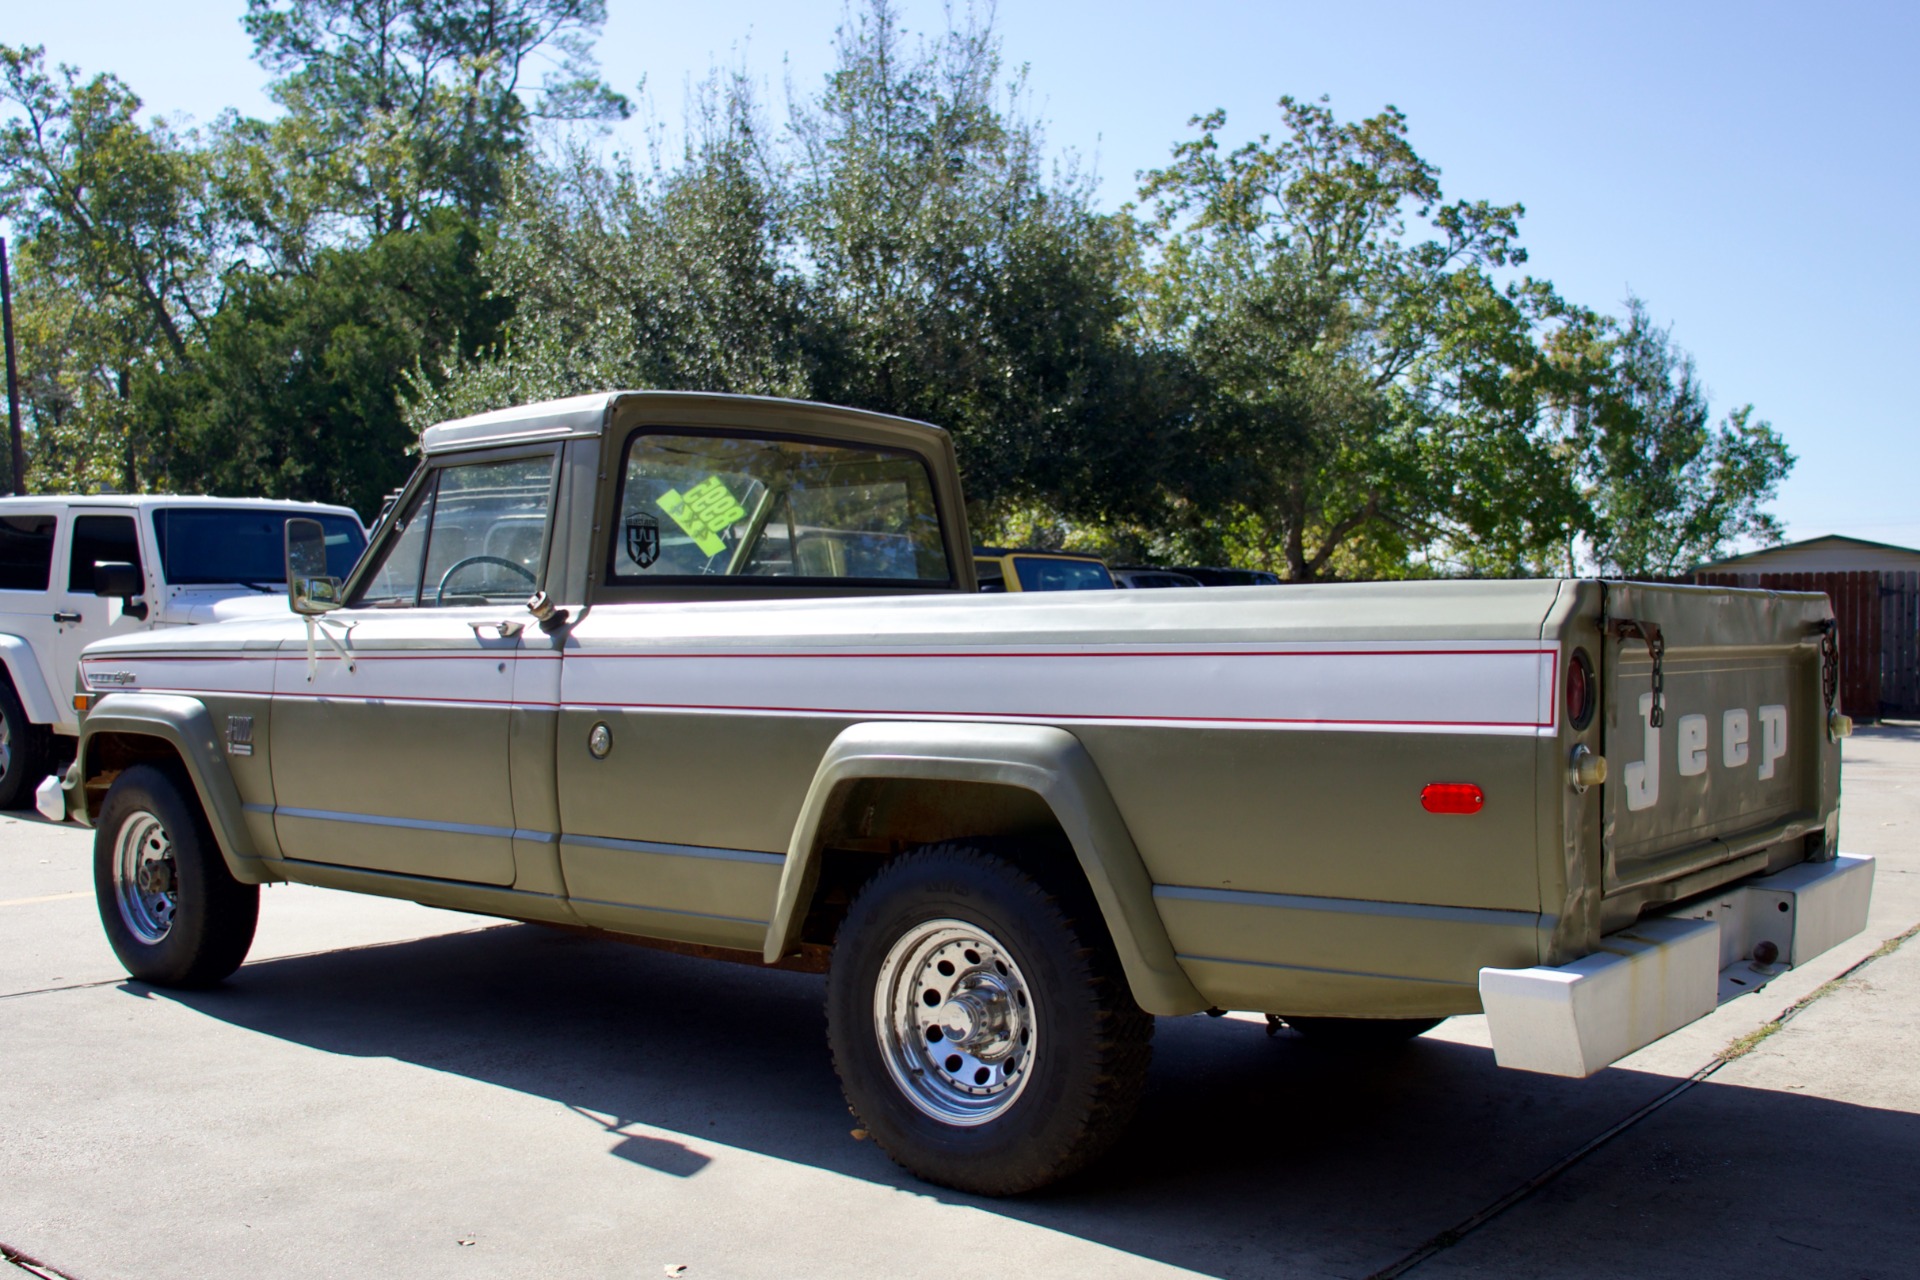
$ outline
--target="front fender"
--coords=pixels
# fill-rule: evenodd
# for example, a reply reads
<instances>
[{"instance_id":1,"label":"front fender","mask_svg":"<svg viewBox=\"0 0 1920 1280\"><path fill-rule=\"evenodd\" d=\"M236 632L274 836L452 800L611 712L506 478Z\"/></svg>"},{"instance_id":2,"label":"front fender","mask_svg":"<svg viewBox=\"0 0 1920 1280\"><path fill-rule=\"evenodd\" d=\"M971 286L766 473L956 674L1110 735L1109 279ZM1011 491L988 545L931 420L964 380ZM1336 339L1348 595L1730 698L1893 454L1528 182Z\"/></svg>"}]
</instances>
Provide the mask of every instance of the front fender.
<instances>
[{"instance_id":1,"label":"front fender","mask_svg":"<svg viewBox=\"0 0 1920 1280\"><path fill-rule=\"evenodd\" d=\"M101 735L114 734L154 738L169 744L182 761L231 873L243 883L262 883L268 879L245 824L242 802L229 771L212 716L202 703L187 696L128 692L109 694L83 721L77 754L80 786L102 769L94 748Z\"/></svg>"},{"instance_id":2,"label":"front fender","mask_svg":"<svg viewBox=\"0 0 1920 1280\"><path fill-rule=\"evenodd\" d=\"M56 701L30 644L19 636L0 634L0 664L4 665L29 719L36 724L55 725L61 722L61 707Z\"/></svg>"},{"instance_id":3,"label":"front fender","mask_svg":"<svg viewBox=\"0 0 1920 1280\"><path fill-rule=\"evenodd\" d=\"M845 783L862 779L889 778L971 782L1012 786L1031 791L1047 804L1067 837L1107 925L1137 1003L1151 1014L1183 1014L1209 1007L1181 968L1152 898L1152 884L1131 835L1091 757L1073 735L1055 727L994 724L881 722L851 725L838 736L821 761L794 829L762 955L771 964L795 945L807 905L802 899L822 853L820 828L835 790Z\"/></svg>"}]
</instances>

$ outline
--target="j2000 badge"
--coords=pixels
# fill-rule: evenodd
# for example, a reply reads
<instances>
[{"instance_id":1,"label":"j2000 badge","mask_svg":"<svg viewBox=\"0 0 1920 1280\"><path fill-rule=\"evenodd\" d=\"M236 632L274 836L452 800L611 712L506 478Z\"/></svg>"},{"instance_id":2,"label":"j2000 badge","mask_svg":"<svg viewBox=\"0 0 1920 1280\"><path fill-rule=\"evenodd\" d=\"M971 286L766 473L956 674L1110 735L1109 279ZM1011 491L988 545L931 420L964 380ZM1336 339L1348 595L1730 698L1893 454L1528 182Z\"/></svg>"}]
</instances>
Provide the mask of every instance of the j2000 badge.
<instances>
[{"instance_id":1,"label":"j2000 badge","mask_svg":"<svg viewBox=\"0 0 1920 1280\"><path fill-rule=\"evenodd\" d=\"M648 514L628 518L625 523L625 543L627 556L642 569L650 568L657 560L660 552L660 538L657 520Z\"/></svg>"}]
</instances>

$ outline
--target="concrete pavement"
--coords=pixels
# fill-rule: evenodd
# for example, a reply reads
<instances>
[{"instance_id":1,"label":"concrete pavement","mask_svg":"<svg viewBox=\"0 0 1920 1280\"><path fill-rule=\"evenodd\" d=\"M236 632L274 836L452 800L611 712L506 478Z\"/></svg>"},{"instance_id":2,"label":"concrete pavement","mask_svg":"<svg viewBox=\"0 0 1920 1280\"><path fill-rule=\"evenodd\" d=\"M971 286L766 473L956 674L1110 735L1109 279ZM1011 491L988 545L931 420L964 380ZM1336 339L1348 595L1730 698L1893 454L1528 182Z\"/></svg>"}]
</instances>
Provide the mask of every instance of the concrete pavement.
<instances>
[{"instance_id":1,"label":"concrete pavement","mask_svg":"<svg viewBox=\"0 0 1920 1280\"><path fill-rule=\"evenodd\" d=\"M717 964L395 903L296 887L269 889L253 959L221 990L184 996L126 982L102 940L89 893L89 833L0 818L0 1241L74 1277L543 1276L941 1276L969 1273L1069 1276L1442 1275L1907 1276L1920 1269L1920 941L1868 962L1834 990L1822 986L1920 919L1920 731L1880 728L1848 742L1843 848L1881 857L1874 916L1864 936L1587 1082L1495 1070L1480 1019L1456 1019L1389 1059L1344 1061L1240 1018L1161 1020L1152 1086L1141 1120L1101 1169L1069 1186L1015 1202L975 1200L918 1184L853 1135L824 1047L818 978ZM1711 1065L1725 1047L1818 992L1788 1023L1483 1222L1485 1211Z\"/></svg>"}]
</instances>

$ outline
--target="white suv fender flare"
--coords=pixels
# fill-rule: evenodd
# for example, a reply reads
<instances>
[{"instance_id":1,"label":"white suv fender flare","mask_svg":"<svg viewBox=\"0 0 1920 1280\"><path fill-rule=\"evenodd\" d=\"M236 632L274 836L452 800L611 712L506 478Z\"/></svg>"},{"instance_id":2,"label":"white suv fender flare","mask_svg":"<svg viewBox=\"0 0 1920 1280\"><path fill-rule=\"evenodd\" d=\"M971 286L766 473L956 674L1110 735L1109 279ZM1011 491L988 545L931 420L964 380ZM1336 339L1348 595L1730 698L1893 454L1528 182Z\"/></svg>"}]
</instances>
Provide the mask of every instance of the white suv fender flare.
<instances>
[{"instance_id":1,"label":"white suv fender flare","mask_svg":"<svg viewBox=\"0 0 1920 1280\"><path fill-rule=\"evenodd\" d=\"M60 723L60 711L30 644L18 636L0 633L0 658L30 720L36 724L50 725Z\"/></svg>"}]
</instances>

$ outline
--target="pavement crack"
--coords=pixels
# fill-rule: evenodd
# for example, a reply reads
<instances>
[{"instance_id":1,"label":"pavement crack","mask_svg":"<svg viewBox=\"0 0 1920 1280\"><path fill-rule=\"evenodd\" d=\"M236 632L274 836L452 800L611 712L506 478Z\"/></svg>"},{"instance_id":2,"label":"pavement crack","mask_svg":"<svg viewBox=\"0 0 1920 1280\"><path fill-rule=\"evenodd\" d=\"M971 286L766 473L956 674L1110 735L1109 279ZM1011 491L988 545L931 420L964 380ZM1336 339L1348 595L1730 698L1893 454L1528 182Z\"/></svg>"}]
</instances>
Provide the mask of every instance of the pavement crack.
<instances>
[{"instance_id":1,"label":"pavement crack","mask_svg":"<svg viewBox=\"0 0 1920 1280\"><path fill-rule=\"evenodd\" d=\"M1454 1226L1442 1230L1393 1263L1368 1275L1365 1280L1396 1280L1516 1206L1631 1129L1747 1053L1819 999L1840 988L1860 970L1895 951L1920 933L1920 922L1885 941L1871 953L1793 1004L1755 1032L1734 1041L1697 1071L1590 1140Z\"/></svg>"}]
</instances>

